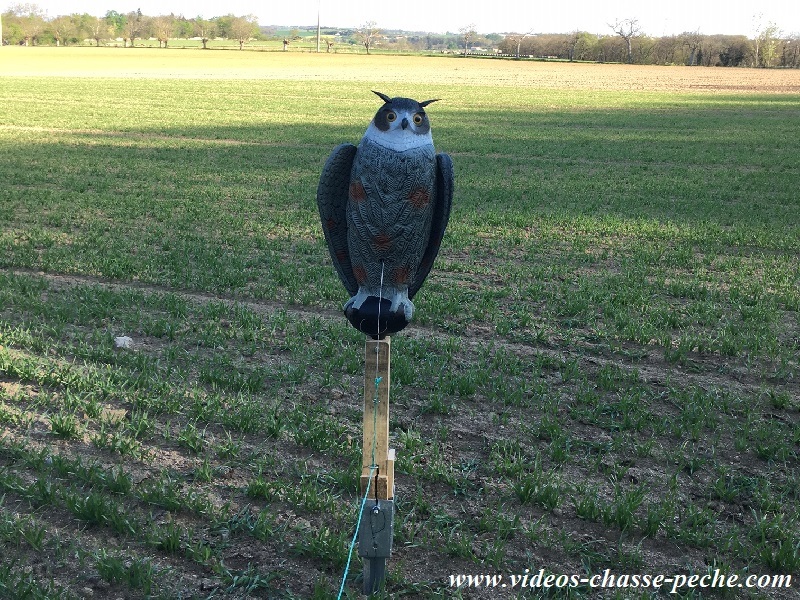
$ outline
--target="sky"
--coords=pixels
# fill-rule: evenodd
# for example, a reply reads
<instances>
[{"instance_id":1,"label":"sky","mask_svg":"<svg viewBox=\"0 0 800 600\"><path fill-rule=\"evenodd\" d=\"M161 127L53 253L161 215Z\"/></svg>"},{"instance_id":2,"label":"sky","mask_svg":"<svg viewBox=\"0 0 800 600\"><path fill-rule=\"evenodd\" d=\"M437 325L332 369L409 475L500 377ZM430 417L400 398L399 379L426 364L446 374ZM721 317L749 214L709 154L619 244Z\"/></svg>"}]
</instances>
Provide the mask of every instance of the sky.
<instances>
[{"instance_id":1,"label":"sky","mask_svg":"<svg viewBox=\"0 0 800 600\"><path fill-rule=\"evenodd\" d=\"M698 31L704 34L740 34L752 36L759 25L776 24L785 34L800 33L800 0L770 0L760 2L749 0L434 0L409 2L376 0L193 0L38 0L33 1L51 17L63 14L86 13L101 16L111 9L123 13L139 9L147 15L168 14L209 18L226 14L242 15L255 14L261 25L303 26L316 24L318 10L323 26L353 28L373 20L379 28L435 32L455 32L474 23L476 31L483 34L508 32L563 33L579 30L605 34L610 33L609 23L627 18L637 18L644 34L655 36L677 34L686 31ZM0 8L17 4L17 0L0 0Z\"/></svg>"}]
</instances>

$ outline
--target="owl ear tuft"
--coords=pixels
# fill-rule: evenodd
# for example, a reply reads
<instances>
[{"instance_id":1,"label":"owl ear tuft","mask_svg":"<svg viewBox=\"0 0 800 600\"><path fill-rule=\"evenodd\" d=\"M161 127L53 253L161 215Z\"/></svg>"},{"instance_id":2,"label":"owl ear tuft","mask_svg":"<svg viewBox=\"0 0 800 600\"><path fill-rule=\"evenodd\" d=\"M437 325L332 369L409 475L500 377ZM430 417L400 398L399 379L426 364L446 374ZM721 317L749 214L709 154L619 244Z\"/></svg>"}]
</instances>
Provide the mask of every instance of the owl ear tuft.
<instances>
[{"instance_id":1,"label":"owl ear tuft","mask_svg":"<svg viewBox=\"0 0 800 600\"><path fill-rule=\"evenodd\" d=\"M419 103L420 107L424 108L425 107L432 103L441 100L439 99L430 99L432 100L427 100Z\"/></svg>"},{"instance_id":2,"label":"owl ear tuft","mask_svg":"<svg viewBox=\"0 0 800 600\"><path fill-rule=\"evenodd\" d=\"M377 91L373 90L373 94L374 93L380 97L385 103L391 103L391 98L385 94L382 93Z\"/></svg>"}]
</instances>

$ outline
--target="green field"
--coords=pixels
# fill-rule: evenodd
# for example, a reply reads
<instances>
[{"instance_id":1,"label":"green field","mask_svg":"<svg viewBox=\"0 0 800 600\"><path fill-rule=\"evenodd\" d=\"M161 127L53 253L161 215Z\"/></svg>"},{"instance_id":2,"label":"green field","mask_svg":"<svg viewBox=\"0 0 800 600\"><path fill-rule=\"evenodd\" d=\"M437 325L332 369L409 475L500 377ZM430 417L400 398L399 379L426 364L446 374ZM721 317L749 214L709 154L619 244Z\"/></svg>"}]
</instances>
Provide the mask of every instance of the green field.
<instances>
[{"instance_id":1,"label":"green field","mask_svg":"<svg viewBox=\"0 0 800 600\"><path fill-rule=\"evenodd\" d=\"M415 301L415 323L393 339L391 439L397 451L397 516L386 598L513 598L516 589L451 589L449 575L525 573L694 575L793 575L792 588L715 590L718 598L799 598L800 572L800 76L790 71L577 65L442 58L141 49L0 48L0 542L0 598L336 598L358 510L364 342L339 311L347 297L328 258L314 196L321 167L335 144L358 141L379 103L370 90L440 101L428 108L437 149L451 154L457 175L452 215L438 261ZM518 597L651 598L670 590L594 590L585 585L573 590L531 590ZM351 567L346 597L359 598L358 562ZM701 598L709 592L685 588L671 598ZM129 349L115 348L118 335L133 338Z\"/></svg>"}]
</instances>

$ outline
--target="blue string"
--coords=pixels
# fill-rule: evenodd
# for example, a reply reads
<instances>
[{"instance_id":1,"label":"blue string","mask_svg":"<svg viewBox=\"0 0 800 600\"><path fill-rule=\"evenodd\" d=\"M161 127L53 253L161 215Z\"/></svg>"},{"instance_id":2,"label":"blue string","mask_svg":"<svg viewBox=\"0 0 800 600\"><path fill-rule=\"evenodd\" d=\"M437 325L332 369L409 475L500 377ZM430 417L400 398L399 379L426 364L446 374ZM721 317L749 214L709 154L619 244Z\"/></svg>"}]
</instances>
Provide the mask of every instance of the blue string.
<instances>
[{"instance_id":1,"label":"blue string","mask_svg":"<svg viewBox=\"0 0 800 600\"><path fill-rule=\"evenodd\" d=\"M354 534L349 547L348 557L341 584L337 598L337 600L341 600L348 574L355 544L357 539L360 526L361 516L363 513L368 497L371 484L373 471L377 468L374 464L370 468L370 474L364 496L362 500Z\"/></svg>"}]
</instances>

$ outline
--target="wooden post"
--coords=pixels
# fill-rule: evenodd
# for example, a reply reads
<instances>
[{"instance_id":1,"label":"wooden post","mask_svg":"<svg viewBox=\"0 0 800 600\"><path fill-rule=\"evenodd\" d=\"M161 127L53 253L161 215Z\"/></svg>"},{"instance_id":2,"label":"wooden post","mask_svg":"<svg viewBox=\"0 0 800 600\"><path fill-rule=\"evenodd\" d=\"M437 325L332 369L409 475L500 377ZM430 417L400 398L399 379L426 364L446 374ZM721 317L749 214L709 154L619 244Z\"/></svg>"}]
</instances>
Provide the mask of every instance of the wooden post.
<instances>
[{"instance_id":1,"label":"wooden post","mask_svg":"<svg viewBox=\"0 0 800 600\"><path fill-rule=\"evenodd\" d=\"M363 423L363 440L361 488L362 498L366 491L369 479L372 478L369 491L369 498L389 500L394 498L394 451L389 449L389 400L390 378L390 336L380 340L367 339L365 347L365 383ZM372 471L373 461L378 470Z\"/></svg>"}]
</instances>

